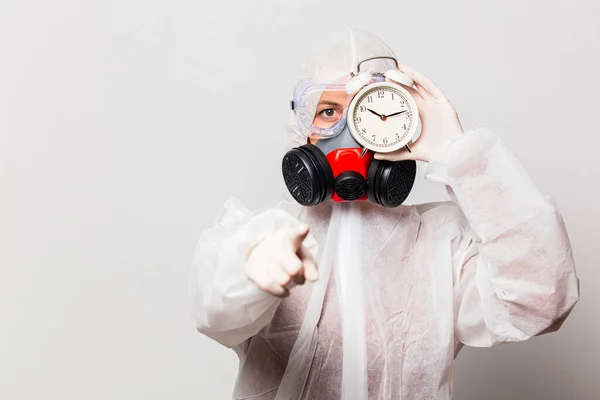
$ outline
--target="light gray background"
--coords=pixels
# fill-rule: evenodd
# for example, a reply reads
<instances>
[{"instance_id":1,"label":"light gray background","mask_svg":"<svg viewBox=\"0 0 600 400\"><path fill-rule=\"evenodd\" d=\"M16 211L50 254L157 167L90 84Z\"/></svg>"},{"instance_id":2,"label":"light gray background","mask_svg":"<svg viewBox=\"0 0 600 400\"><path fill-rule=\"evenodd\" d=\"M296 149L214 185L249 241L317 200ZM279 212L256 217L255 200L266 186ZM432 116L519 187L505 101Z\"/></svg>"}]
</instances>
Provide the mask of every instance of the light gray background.
<instances>
[{"instance_id":1,"label":"light gray background","mask_svg":"<svg viewBox=\"0 0 600 400\"><path fill-rule=\"evenodd\" d=\"M0 399L227 399L236 374L236 355L196 333L188 309L187 282L193 249L201 229L210 226L227 196L235 195L257 212L275 203L281 192L279 169L282 127L287 117L292 76L308 40L316 40L323 28L347 24L369 30L384 38L402 60L429 75L441 86L458 110L466 129L484 123L508 142L543 191L556 197L569 228L582 285L582 299L560 332L522 344L489 349L467 349L459 355L455 372L456 399L597 399L600 395L599 238L600 214L598 139L600 7L596 1L381 1L278 1L30 1L0 0ZM445 199L444 189L419 180L409 202Z\"/></svg>"}]
</instances>

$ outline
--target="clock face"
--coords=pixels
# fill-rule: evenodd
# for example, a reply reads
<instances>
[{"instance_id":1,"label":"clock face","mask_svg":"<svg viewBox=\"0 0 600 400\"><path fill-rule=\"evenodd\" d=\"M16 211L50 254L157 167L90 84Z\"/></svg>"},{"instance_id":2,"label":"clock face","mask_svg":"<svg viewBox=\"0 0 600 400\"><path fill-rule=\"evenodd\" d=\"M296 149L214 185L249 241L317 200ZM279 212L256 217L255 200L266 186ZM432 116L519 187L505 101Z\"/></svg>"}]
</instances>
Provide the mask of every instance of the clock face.
<instances>
[{"instance_id":1,"label":"clock face","mask_svg":"<svg viewBox=\"0 0 600 400\"><path fill-rule=\"evenodd\" d=\"M410 142L416 130L418 114L416 105L411 95L401 86L387 82L381 82L364 87L353 99L349 109L348 122L351 133L360 144L371 150L379 152L388 152L398 150Z\"/></svg>"}]
</instances>

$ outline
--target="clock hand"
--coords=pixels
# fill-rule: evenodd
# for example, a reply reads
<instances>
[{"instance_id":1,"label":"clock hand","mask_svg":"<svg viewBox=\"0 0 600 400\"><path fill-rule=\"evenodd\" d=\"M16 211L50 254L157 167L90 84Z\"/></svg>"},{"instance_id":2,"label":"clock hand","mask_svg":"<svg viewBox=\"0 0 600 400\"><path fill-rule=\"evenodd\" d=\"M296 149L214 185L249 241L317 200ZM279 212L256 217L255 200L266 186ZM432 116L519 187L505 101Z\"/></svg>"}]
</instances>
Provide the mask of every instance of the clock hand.
<instances>
[{"instance_id":1,"label":"clock hand","mask_svg":"<svg viewBox=\"0 0 600 400\"><path fill-rule=\"evenodd\" d=\"M402 111L388 115L387 116L388 118L394 116L402 114L408 111L409 110L404 110Z\"/></svg>"},{"instance_id":2,"label":"clock hand","mask_svg":"<svg viewBox=\"0 0 600 400\"><path fill-rule=\"evenodd\" d=\"M376 115L381 118L385 117L368 108L367 109L368 111Z\"/></svg>"}]
</instances>

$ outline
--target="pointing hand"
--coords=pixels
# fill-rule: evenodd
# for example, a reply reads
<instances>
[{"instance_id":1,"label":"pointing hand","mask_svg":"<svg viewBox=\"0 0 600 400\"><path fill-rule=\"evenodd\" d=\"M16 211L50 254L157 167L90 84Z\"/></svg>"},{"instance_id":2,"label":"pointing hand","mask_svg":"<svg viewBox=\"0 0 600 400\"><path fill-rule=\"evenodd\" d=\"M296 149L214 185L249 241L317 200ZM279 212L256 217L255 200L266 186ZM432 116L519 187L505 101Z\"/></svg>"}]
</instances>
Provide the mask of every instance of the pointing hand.
<instances>
[{"instance_id":1,"label":"pointing hand","mask_svg":"<svg viewBox=\"0 0 600 400\"><path fill-rule=\"evenodd\" d=\"M317 266L310 253L302 244L307 235L309 230L307 226L301 225L291 228L284 228L276 231L262 241L250 252L244 268L247 276L261 289L276 296L283 297L289 295L289 289L299 284L304 284L306 280L316 281L318 276Z\"/></svg>"}]
</instances>

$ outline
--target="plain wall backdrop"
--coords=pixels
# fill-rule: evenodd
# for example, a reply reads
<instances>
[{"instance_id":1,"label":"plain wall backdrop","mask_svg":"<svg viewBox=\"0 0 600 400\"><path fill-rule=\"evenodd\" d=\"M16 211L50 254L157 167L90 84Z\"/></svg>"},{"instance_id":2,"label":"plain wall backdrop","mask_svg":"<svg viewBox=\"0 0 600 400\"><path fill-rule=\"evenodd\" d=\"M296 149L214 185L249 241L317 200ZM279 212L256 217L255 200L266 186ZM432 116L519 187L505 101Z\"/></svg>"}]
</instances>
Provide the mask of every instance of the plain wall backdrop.
<instances>
[{"instance_id":1,"label":"plain wall backdrop","mask_svg":"<svg viewBox=\"0 0 600 400\"><path fill-rule=\"evenodd\" d=\"M0 399L147 399L229 399L237 368L236 355L197 333L189 311L188 278L194 248L201 230L211 225L227 197L235 195L256 213L276 203L283 189L280 168L283 125L287 117L293 77L306 47L328 28L345 24L371 31L384 39L402 60L433 78L457 108L465 129L485 124L510 145L542 191L556 198L569 229L581 284L582 299L559 332L523 343L490 349L465 349L458 357L455 372L455 399L597 399L600 395L600 287L598 229L600 222L599 104L600 2L586 1L416 1L189 1L123 0L105 1L32 1L0 0ZM408 203L446 199L445 189L423 181L421 175Z\"/></svg>"}]
</instances>

